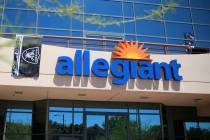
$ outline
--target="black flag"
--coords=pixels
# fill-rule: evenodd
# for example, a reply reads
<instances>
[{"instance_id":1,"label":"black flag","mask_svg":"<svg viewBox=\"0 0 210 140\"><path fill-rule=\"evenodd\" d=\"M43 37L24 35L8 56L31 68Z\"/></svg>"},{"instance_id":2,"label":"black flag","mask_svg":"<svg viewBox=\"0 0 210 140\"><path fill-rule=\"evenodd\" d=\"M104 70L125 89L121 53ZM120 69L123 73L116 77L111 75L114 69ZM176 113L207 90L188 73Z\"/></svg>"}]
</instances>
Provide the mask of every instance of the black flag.
<instances>
[{"instance_id":1,"label":"black flag","mask_svg":"<svg viewBox=\"0 0 210 140\"><path fill-rule=\"evenodd\" d=\"M37 77L39 76L39 72L41 53L41 37L35 36L31 36L17 35L16 38L16 47L14 50L14 61L12 71L13 76L20 77Z\"/></svg>"}]
</instances>

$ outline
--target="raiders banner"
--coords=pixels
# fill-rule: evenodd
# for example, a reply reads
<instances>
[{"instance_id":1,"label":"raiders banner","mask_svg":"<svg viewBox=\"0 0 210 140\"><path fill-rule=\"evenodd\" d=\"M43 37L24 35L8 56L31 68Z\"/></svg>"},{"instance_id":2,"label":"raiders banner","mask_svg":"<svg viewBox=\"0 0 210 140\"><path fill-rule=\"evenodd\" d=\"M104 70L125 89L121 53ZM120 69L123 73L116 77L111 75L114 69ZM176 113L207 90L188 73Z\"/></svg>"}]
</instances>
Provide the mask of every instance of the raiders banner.
<instances>
[{"instance_id":1,"label":"raiders banner","mask_svg":"<svg viewBox=\"0 0 210 140\"><path fill-rule=\"evenodd\" d=\"M14 50L14 58L12 72L13 76L18 77L38 77L39 75L40 60L41 50L41 37L36 36L32 36L16 35L16 46Z\"/></svg>"}]
</instances>

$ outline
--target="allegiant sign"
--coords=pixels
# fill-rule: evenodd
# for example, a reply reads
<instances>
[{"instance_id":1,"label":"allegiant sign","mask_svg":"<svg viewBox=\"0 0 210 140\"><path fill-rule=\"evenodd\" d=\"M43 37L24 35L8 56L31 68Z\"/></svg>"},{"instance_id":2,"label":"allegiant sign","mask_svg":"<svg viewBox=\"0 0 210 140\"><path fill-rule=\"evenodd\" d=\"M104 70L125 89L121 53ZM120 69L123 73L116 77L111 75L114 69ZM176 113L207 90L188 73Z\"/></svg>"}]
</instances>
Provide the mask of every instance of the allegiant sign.
<instances>
[{"instance_id":1,"label":"allegiant sign","mask_svg":"<svg viewBox=\"0 0 210 140\"><path fill-rule=\"evenodd\" d=\"M67 56L62 56L58 57L58 61L56 67L56 72L61 75L90 76L91 72L96 76L101 77L108 77L110 71L113 76L112 82L113 84L122 85L127 83L129 79L134 79L138 77L141 79L150 79L161 80L161 68L163 71L165 80L174 80L179 81L183 79L179 74L179 70L181 67L181 65L177 63L177 60L172 60L169 64L164 62L159 63L155 62L151 63L150 55L145 53L147 49L142 49L142 44L139 48L137 41L134 45L132 41L129 44L126 40L125 43L119 42L119 46L115 46L116 52L115 50L112 54L113 61L112 59L111 64L106 60L102 58L99 58L93 61L92 66L90 66L90 52L86 50L84 51L80 50L76 50L75 56L74 60Z\"/></svg>"}]
</instances>

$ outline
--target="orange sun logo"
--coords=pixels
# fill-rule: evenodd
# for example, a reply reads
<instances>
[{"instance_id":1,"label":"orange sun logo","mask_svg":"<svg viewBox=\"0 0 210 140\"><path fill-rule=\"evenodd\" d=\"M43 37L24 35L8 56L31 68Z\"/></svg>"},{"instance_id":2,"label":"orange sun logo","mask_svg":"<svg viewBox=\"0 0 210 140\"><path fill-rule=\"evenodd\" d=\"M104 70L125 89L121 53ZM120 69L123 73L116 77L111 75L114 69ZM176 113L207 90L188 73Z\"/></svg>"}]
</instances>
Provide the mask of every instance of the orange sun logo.
<instances>
[{"instance_id":1,"label":"orange sun logo","mask_svg":"<svg viewBox=\"0 0 210 140\"><path fill-rule=\"evenodd\" d=\"M112 52L112 58L126 59L139 60L152 61L149 54L145 53L148 49L143 49L143 44L141 44L139 48L138 43L138 41L136 41L134 45L133 41L129 41L131 42L129 43L126 41L122 42L119 42L117 47L116 45L115 47L115 51Z\"/></svg>"}]
</instances>

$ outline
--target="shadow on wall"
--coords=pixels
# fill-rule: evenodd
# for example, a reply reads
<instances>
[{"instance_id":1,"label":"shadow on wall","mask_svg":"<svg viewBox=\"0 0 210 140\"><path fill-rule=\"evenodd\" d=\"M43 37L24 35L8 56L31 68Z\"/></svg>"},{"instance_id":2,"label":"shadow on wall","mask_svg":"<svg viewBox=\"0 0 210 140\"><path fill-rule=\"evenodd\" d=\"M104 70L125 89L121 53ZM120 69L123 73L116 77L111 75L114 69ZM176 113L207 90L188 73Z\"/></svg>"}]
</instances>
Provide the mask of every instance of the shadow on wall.
<instances>
[{"instance_id":1,"label":"shadow on wall","mask_svg":"<svg viewBox=\"0 0 210 140\"><path fill-rule=\"evenodd\" d=\"M110 76L106 78L95 77L92 73L90 77L85 77L67 76L63 76L55 74L53 79L54 83L56 86L69 87L90 87L103 89L105 88L113 90L124 91L126 91L126 89L130 89L149 90L158 90L162 89L166 91L170 90L175 91L180 91L180 82L178 81L158 80L152 80L134 79L130 79L127 84L123 85L116 85L112 84L112 78L114 78ZM159 83L162 82L161 84Z\"/></svg>"},{"instance_id":2,"label":"shadow on wall","mask_svg":"<svg viewBox=\"0 0 210 140\"><path fill-rule=\"evenodd\" d=\"M170 89L174 91L180 91L180 81L173 81L165 80L161 80L162 84L160 86L160 80L151 80L135 79L137 80L132 79L130 81L129 79L128 85L128 89L134 89L135 87L141 90L158 90L163 89L164 91L168 91ZM163 87L160 87L161 86Z\"/></svg>"}]
</instances>

